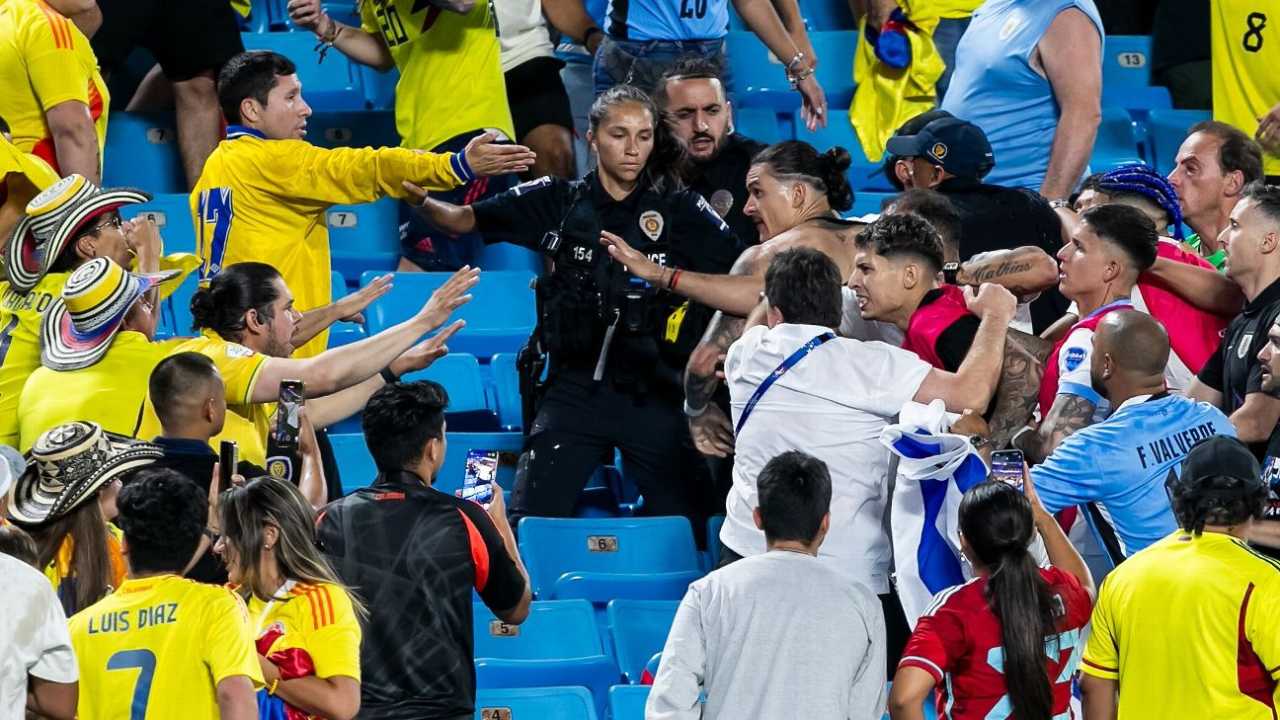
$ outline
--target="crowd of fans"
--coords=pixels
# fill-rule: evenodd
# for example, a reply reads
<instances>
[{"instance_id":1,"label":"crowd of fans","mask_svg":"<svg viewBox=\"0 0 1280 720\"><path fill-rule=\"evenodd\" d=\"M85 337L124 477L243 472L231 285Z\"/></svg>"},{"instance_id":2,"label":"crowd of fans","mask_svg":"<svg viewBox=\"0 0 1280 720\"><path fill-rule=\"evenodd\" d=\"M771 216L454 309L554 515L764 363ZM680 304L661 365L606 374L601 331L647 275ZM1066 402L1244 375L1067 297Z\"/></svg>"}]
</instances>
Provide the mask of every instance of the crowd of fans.
<instances>
[{"instance_id":1,"label":"crowd of fans","mask_svg":"<svg viewBox=\"0 0 1280 720\"><path fill-rule=\"evenodd\" d=\"M475 708L473 590L507 629L525 622L535 598L516 537L522 517L573 517L581 490L616 450L644 514L686 516L700 547L718 550L718 567L687 588L654 675L646 718L922 718L926 704L947 718L1275 717L1280 692L1280 187L1270 184L1280 123L1271 107L1227 111L1189 128L1166 177L1147 165L1089 166L1102 105L1103 18L1092 0L986 0L909 11L888 0L849 3L865 21L860 60L895 79L860 84L879 106L855 98L850 142L884 151L883 176L898 190L876 214L851 217L850 152L791 139L768 146L736 131L724 42L728 0L610 2L606 11L576 0L362 0L359 27L335 20L322 0L288 0L283 10L327 52L400 76L394 107L401 147L323 149L306 140L310 110L294 58L242 48L234 1L0 0L0 235L0 573L0 713L3 717L472 718ZM448 391L432 381L400 381L445 355L480 281L484 246L505 241L546 257L536 288L538 325L519 359L526 432L510 500L497 486L484 504L433 487L447 454ZM198 253L167 253L155 221L121 215L151 198L145 189L101 187L111 77L137 45L157 60L127 108L174 107ZM405 200L399 270L448 273L407 319L351 344L329 348L329 327L377 304L397 280L388 274L333 302L327 209L389 197ZM733 0L738 15L779 60L809 131L831 115L796 0ZM326 429L358 415L377 477L338 467ZM190 274L199 275L183 337L157 337L161 306ZM553 53L553 32L594 60L590 82L575 84ZM574 170L574 106L584 105L590 172ZM1274 53L1264 13L1239 51ZM1240 3L1222 2L1212 28L1238 19Z\"/></svg>"}]
</instances>

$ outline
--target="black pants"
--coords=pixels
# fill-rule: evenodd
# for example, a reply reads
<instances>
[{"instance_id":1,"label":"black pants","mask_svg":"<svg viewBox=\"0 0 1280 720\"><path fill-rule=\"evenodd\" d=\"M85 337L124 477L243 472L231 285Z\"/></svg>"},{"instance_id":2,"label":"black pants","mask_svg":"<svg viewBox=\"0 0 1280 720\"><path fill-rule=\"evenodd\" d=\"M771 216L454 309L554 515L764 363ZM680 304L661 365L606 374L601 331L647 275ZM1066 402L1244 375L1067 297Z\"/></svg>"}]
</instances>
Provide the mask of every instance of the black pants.
<instances>
[{"instance_id":1,"label":"black pants","mask_svg":"<svg viewBox=\"0 0 1280 720\"><path fill-rule=\"evenodd\" d=\"M886 677L892 681L911 631L896 591L891 586L890 593L878 595L882 608L886 630ZM715 570L717 570L742 559L741 555L721 543L719 560Z\"/></svg>"},{"instance_id":2,"label":"black pants","mask_svg":"<svg viewBox=\"0 0 1280 720\"><path fill-rule=\"evenodd\" d=\"M510 511L514 525L523 516L570 517L579 493L599 465L610 462L615 448L623 455L625 477L636 484L644 498L643 512L647 515L682 515L690 518L696 536L705 532L706 512L699 509L692 488L693 467L685 450L688 428L675 392L643 394L616 389L608 380L597 383L577 373L562 373L550 384L538 408L518 466Z\"/></svg>"}]
</instances>

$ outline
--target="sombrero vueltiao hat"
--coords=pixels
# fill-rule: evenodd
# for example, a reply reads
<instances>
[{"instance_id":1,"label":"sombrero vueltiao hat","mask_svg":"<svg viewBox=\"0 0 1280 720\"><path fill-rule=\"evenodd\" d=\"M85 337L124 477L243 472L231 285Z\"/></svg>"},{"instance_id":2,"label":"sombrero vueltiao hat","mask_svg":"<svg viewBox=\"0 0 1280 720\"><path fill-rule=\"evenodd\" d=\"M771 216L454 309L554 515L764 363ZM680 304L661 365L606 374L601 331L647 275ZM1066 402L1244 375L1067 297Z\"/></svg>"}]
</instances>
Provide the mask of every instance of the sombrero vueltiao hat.
<instances>
[{"instance_id":1,"label":"sombrero vueltiao hat","mask_svg":"<svg viewBox=\"0 0 1280 720\"><path fill-rule=\"evenodd\" d=\"M26 455L27 467L11 488L8 497L8 513L15 522L30 525L38 525L58 519L92 498L97 490L108 482L126 473L153 462L163 456L162 450L157 446L104 431L98 424L91 422L73 422L54 427L41 435Z\"/></svg>"},{"instance_id":2,"label":"sombrero vueltiao hat","mask_svg":"<svg viewBox=\"0 0 1280 720\"><path fill-rule=\"evenodd\" d=\"M51 304L42 319L41 342L41 361L44 366L60 371L73 370L93 365L105 354L128 312L143 294L159 284L179 278L182 272L175 270L146 274L130 273L108 258L96 258L81 266L69 276L60 297Z\"/></svg>"},{"instance_id":3,"label":"sombrero vueltiao hat","mask_svg":"<svg viewBox=\"0 0 1280 720\"><path fill-rule=\"evenodd\" d=\"M102 190L81 175L73 174L60 180L36 196L26 207L26 213L14 229L6 251L5 271L11 288L22 295L28 292L44 277L71 240L96 217L126 205L143 203L151 200L151 195L141 190L122 188Z\"/></svg>"}]
</instances>

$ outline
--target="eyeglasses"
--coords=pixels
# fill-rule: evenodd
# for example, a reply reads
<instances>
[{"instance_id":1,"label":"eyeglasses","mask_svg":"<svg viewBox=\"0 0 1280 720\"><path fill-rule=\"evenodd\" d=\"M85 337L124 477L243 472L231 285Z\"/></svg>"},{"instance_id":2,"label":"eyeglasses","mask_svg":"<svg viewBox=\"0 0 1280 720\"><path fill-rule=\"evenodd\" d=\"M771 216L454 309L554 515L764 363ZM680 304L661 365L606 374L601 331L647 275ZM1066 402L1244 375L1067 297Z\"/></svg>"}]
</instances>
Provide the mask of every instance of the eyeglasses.
<instances>
[{"instance_id":1,"label":"eyeglasses","mask_svg":"<svg viewBox=\"0 0 1280 720\"><path fill-rule=\"evenodd\" d=\"M98 224L85 229L81 231L80 235L85 235L97 232L107 227L113 227L118 230L122 228L124 220L117 215Z\"/></svg>"}]
</instances>

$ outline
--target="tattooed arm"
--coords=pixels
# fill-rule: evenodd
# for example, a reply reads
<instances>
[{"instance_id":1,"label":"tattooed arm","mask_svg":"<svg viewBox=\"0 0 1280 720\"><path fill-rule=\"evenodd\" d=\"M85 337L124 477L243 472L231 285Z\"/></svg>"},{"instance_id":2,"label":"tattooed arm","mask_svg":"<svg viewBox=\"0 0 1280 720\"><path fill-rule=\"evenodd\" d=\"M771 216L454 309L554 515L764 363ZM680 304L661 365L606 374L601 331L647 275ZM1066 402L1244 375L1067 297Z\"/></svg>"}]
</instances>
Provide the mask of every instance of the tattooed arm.
<instances>
[{"instance_id":1,"label":"tattooed arm","mask_svg":"<svg viewBox=\"0 0 1280 720\"><path fill-rule=\"evenodd\" d=\"M1065 394L1058 394L1046 417L1039 427L1024 433L1018 437L1015 446L1023 452L1028 463L1033 464L1043 462L1064 439L1078 430L1091 424L1096 407L1094 403L1081 396Z\"/></svg>"},{"instance_id":2,"label":"tattooed arm","mask_svg":"<svg viewBox=\"0 0 1280 720\"><path fill-rule=\"evenodd\" d=\"M1058 282L1058 266L1056 261L1041 248L1033 246L1024 246L1012 249L993 251L976 255L961 265L957 275L957 285L976 285L989 282L1001 285L1020 297L1036 294L1053 286Z\"/></svg>"},{"instance_id":3,"label":"tattooed arm","mask_svg":"<svg viewBox=\"0 0 1280 720\"><path fill-rule=\"evenodd\" d=\"M745 319L717 312L713 317L701 341L691 354L686 369L684 385L687 409L698 416L689 418L690 431L696 448L706 456L727 457L733 453L734 437L732 425L728 417L712 400L720 382L717 372L720 359L745 329Z\"/></svg>"},{"instance_id":4,"label":"tattooed arm","mask_svg":"<svg viewBox=\"0 0 1280 720\"><path fill-rule=\"evenodd\" d=\"M1032 351L1027 349L1014 335L1015 331L1011 330L1005 344L1005 355L1000 378L993 401L993 410L989 426L989 435L995 448L1004 448L1015 432L1023 427L1031 417L1037 400L1037 392L1043 376L1043 361Z\"/></svg>"}]
</instances>

